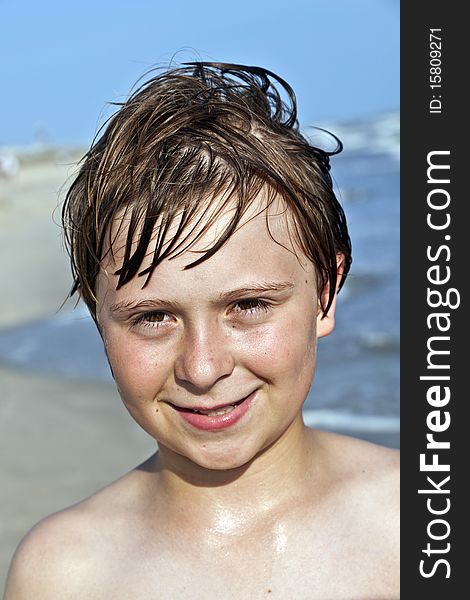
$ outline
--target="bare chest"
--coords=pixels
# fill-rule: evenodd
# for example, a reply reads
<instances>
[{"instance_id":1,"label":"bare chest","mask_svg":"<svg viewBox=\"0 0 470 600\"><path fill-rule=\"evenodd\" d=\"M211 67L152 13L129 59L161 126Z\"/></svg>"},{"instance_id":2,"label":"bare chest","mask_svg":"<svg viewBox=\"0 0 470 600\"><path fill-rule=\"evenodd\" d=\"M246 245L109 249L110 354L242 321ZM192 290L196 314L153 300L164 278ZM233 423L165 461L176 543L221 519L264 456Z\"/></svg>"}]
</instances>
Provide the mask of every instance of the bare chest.
<instances>
[{"instance_id":1,"label":"bare chest","mask_svg":"<svg viewBox=\"0 0 470 600\"><path fill-rule=\"evenodd\" d=\"M227 540L212 544L198 544L193 540L175 540L171 543L131 555L114 556L117 561L103 560L103 568L98 570L99 578L93 587L101 592L97 597L112 597L117 599L150 600L176 600L180 599L203 600L251 600L295 598L299 600L374 600L398 598L397 575L392 564L388 564L380 552L375 552L373 540L368 546L363 540L346 535L331 536L327 539L305 532L296 537L262 536L252 539Z\"/></svg>"}]
</instances>

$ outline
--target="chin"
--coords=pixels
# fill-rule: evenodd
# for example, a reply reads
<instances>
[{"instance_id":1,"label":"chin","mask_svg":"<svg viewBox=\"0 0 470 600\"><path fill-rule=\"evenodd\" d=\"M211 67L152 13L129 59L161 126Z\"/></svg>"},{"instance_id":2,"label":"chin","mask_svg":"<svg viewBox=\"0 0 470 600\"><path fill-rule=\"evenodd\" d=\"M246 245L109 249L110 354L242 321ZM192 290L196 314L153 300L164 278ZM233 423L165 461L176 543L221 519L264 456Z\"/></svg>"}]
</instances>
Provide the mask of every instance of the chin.
<instances>
[{"instance_id":1,"label":"chin","mask_svg":"<svg viewBox=\"0 0 470 600\"><path fill-rule=\"evenodd\" d=\"M241 468L248 465L251 460L242 460L244 459L237 460L232 457L224 457L217 456L213 457L204 457L200 460L196 460L199 466L209 470L220 471L228 471Z\"/></svg>"},{"instance_id":2,"label":"chin","mask_svg":"<svg viewBox=\"0 0 470 600\"><path fill-rule=\"evenodd\" d=\"M198 449L191 449L191 451L183 453L185 457L202 468L217 471L226 471L248 467L252 460L259 453L254 450L252 451L244 446L231 447L226 444L212 446L208 444Z\"/></svg>"}]
</instances>

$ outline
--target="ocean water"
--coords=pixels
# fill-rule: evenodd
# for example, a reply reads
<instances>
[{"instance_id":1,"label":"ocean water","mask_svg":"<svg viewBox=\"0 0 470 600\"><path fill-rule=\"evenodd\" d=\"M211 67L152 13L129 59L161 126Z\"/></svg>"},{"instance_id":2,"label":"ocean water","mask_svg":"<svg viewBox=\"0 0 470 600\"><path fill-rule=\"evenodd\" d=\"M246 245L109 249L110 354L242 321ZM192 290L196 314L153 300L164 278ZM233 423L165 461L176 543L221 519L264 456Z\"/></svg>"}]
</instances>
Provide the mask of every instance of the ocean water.
<instances>
[{"instance_id":1,"label":"ocean water","mask_svg":"<svg viewBox=\"0 0 470 600\"><path fill-rule=\"evenodd\" d=\"M332 158L332 173L347 216L353 247L353 263L349 277L338 297L335 331L328 337L318 341L317 373L305 404L309 420L333 429L367 430L398 435L399 429L399 325L400 321L399 234L400 207L399 202L399 114L391 113L367 121L327 126L345 143L344 153Z\"/></svg>"},{"instance_id":2,"label":"ocean water","mask_svg":"<svg viewBox=\"0 0 470 600\"><path fill-rule=\"evenodd\" d=\"M338 297L336 329L329 337L319 340L316 376L305 403L304 413L307 423L328 429L361 432L366 439L384 439L391 436L390 445L398 446L399 417L399 113L387 113L367 120L344 123L332 123L323 125L344 141L344 153L332 158L332 173L337 193L345 208L353 244L353 264L349 278ZM54 317L0 332L0 364L52 376L94 380L112 380L100 340L93 323L82 306L72 311L64 311ZM310 138L322 137L316 131L305 131Z\"/></svg>"}]
</instances>

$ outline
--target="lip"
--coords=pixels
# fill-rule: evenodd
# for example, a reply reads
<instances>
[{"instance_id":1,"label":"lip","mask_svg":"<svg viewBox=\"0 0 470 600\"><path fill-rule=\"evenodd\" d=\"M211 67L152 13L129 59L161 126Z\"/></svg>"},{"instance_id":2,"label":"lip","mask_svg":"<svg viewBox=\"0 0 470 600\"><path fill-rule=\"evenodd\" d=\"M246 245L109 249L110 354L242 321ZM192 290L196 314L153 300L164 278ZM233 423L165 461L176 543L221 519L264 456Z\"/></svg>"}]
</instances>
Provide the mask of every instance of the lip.
<instances>
[{"instance_id":1,"label":"lip","mask_svg":"<svg viewBox=\"0 0 470 600\"><path fill-rule=\"evenodd\" d=\"M207 431L226 429L236 424L248 411L255 397L257 390L255 390L241 401L231 412L224 414L211 416L193 412L191 409L182 408L169 404L186 422L197 429ZM228 405L224 404L216 407L212 407L211 410L216 410ZM208 410L201 407L201 410ZM198 411L198 408L193 409Z\"/></svg>"}]
</instances>

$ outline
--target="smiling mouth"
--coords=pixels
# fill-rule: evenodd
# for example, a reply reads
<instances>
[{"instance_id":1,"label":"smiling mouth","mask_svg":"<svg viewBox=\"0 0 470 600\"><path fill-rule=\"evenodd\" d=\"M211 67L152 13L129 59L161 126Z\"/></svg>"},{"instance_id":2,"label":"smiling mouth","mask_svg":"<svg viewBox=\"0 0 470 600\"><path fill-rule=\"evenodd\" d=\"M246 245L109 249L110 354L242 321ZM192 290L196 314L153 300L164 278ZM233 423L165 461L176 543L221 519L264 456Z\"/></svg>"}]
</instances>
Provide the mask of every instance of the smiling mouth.
<instances>
[{"instance_id":1,"label":"smiling mouth","mask_svg":"<svg viewBox=\"0 0 470 600\"><path fill-rule=\"evenodd\" d=\"M212 417L217 416L221 416L229 413L246 400L248 396L236 402L216 409L209 410L199 409L182 408L172 403L169 403L172 407L181 412L195 414L199 414Z\"/></svg>"}]
</instances>

